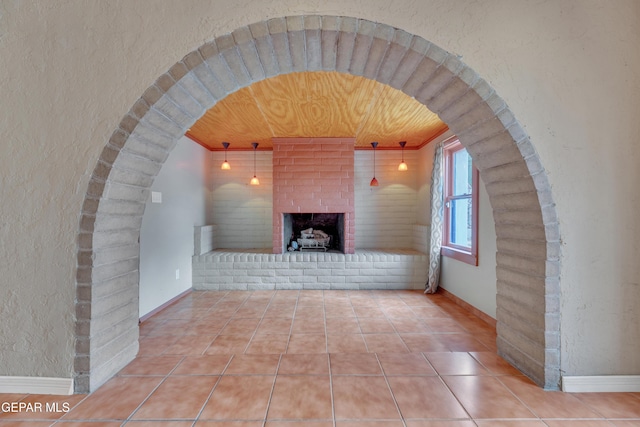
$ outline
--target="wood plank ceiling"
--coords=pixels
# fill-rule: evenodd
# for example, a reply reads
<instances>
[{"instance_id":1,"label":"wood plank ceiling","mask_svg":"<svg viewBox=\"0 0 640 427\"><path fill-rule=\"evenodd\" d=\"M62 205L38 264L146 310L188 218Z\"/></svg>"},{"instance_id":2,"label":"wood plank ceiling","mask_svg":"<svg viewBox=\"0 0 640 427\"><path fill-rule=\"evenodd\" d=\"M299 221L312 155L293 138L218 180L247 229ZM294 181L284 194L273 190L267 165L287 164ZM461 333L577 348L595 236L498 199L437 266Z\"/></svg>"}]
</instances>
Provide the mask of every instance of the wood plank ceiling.
<instances>
[{"instance_id":1,"label":"wood plank ceiling","mask_svg":"<svg viewBox=\"0 0 640 427\"><path fill-rule=\"evenodd\" d=\"M272 149L271 137L356 137L355 149L370 148L372 140L379 142L378 149L400 149L398 141L407 141L406 149L417 149L447 130L446 124L422 104L398 90L366 78L335 72L303 72L282 75L260 81L230 94L205 113L186 133L188 137L211 150L223 150L222 142L230 142L229 150L243 150L252 149L251 142L258 142L261 150Z\"/></svg>"}]
</instances>

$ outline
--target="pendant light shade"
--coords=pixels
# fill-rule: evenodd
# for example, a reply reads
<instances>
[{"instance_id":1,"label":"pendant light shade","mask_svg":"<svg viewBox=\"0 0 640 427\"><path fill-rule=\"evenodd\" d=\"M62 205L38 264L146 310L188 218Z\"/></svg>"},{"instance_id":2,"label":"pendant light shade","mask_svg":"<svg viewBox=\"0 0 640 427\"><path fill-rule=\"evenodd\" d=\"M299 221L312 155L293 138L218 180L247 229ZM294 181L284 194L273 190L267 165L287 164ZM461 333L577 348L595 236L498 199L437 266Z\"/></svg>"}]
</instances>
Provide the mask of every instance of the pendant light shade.
<instances>
[{"instance_id":1,"label":"pendant light shade","mask_svg":"<svg viewBox=\"0 0 640 427\"><path fill-rule=\"evenodd\" d=\"M222 143L225 151L225 156L224 161L221 166L221 169L224 170L229 170L232 168L227 160L227 150L230 144L231 143L225 142Z\"/></svg>"},{"instance_id":2,"label":"pendant light shade","mask_svg":"<svg viewBox=\"0 0 640 427\"><path fill-rule=\"evenodd\" d=\"M408 167L404 160L404 148L406 144L406 141L402 141L398 143L402 148L402 158L401 162L398 167L398 171L407 171L408 169Z\"/></svg>"},{"instance_id":3,"label":"pendant light shade","mask_svg":"<svg viewBox=\"0 0 640 427\"><path fill-rule=\"evenodd\" d=\"M253 142L252 144L254 151L254 175L250 182L250 185L259 185L259 180L256 175L256 152L258 145L258 143L257 142Z\"/></svg>"},{"instance_id":4,"label":"pendant light shade","mask_svg":"<svg viewBox=\"0 0 640 427\"><path fill-rule=\"evenodd\" d=\"M373 170L374 171L372 180L370 182L370 186L377 186L379 185L378 181L375 177L375 173L376 155L376 149L378 145L378 142L372 142L371 145L373 148L374 153Z\"/></svg>"}]
</instances>

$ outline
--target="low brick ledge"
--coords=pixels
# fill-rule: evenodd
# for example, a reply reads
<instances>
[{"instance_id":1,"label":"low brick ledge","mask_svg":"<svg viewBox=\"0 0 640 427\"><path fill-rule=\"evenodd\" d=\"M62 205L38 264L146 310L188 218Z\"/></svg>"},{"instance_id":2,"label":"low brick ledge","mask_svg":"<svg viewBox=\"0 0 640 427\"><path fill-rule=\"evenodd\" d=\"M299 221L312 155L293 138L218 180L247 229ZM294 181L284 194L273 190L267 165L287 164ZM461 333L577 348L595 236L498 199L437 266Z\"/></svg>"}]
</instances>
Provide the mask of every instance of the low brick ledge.
<instances>
[{"instance_id":1,"label":"low brick ledge","mask_svg":"<svg viewBox=\"0 0 640 427\"><path fill-rule=\"evenodd\" d=\"M193 290L246 290L269 289L423 289L426 283L428 266L428 255L412 249L357 250L353 255L334 252L292 252L274 255L270 249L219 249L193 257Z\"/></svg>"}]
</instances>

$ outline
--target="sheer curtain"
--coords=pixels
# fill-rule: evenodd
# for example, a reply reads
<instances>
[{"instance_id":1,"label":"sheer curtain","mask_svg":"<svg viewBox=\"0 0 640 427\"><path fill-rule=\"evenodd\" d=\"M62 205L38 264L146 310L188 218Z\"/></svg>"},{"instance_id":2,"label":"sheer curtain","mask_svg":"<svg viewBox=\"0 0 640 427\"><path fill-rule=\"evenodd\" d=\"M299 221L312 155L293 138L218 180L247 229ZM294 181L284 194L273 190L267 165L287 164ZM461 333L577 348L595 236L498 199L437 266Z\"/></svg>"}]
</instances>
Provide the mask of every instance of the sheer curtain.
<instances>
[{"instance_id":1,"label":"sheer curtain","mask_svg":"<svg viewBox=\"0 0 640 427\"><path fill-rule=\"evenodd\" d=\"M425 293L435 293L438 287L440 279L441 259L441 250L443 226L443 152L443 142L439 142L435 149L430 192L431 205L430 248L428 280L426 286Z\"/></svg>"}]
</instances>

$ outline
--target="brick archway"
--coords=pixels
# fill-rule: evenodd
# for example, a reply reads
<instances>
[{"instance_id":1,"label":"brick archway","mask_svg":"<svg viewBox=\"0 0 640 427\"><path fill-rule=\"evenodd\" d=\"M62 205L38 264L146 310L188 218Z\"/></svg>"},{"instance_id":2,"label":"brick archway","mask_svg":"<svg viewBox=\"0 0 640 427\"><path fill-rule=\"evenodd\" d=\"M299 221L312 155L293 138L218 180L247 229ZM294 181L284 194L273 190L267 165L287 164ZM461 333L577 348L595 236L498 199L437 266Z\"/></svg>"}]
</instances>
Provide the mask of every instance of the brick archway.
<instances>
[{"instance_id":1,"label":"brick archway","mask_svg":"<svg viewBox=\"0 0 640 427\"><path fill-rule=\"evenodd\" d=\"M194 122L226 95L260 80L282 74L306 71L334 71L363 76L402 90L436 112L465 145L478 166L491 201L497 233L497 325L499 353L544 388L556 389L560 379L559 258L560 244L558 221L549 183L533 145L507 105L481 77L458 58L422 38L387 25L356 18L328 16L292 16L255 23L219 37L187 55L150 86L122 120L104 148L90 180L82 211L78 237L77 272L75 392L92 392L136 356L138 349L139 232L150 185L174 146Z\"/></svg>"}]
</instances>

